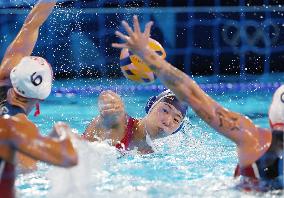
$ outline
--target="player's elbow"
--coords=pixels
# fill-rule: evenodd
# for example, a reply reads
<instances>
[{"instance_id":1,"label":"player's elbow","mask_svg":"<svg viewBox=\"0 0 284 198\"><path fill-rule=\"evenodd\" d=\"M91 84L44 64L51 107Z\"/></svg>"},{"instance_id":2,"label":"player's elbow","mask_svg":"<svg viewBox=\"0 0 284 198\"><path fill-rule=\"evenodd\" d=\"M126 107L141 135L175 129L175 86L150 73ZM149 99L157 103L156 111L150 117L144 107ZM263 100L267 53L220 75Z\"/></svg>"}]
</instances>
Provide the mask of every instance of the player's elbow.
<instances>
[{"instance_id":1,"label":"player's elbow","mask_svg":"<svg viewBox=\"0 0 284 198\"><path fill-rule=\"evenodd\" d=\"M70 157L69 162L69 167L72 167L77 165L79 160L78 161L78 156L76 153L74 156Z\"/></svg>"},{"instance_id":2,"label":"player's elbow","mask_svg":"<svg viewBox=\"0 0 284 198\"><path fill-rule=\"evenodd\" d=\"M78 157L77 153L74 153L74 154L66 156L66 157L62 166L67 168L72 167L77 165L79 160L78 161Z\"/></svg>"}]
</instances>

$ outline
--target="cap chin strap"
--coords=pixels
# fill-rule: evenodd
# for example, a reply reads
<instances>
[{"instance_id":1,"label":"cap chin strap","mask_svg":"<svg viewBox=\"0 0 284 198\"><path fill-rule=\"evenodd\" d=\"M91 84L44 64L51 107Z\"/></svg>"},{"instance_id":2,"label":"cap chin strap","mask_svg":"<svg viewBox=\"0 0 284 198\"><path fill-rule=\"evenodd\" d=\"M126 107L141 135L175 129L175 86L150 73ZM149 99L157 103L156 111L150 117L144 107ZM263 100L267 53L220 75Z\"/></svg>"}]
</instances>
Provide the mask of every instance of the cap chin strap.
<instances>
[{"instance_id":1,"label":"cap chin strap","mask_svg":"<svg viewBox=\"0 0 284 198\"><path fill-rule=\"evenodd\" d=\"M34 114L35 118L36 117L40 115L40 105L38 101L36 104L36 110Z\"/></svg>"},{"instance_id":2,"label":"cap chin strap","mask_svg":"<svg viewBox=\"0 0 284 198\"><path fill-rule=\"evenodd\" d=\"M271 128L278 127L283 127L284 125L284 123L272 123L270 119L269 118L269 123Z\"/></svg>"},{"instance_id":3,"label":"cap chin strap","mask_svg":"<svg viewBox=\"0 0 284 198\"><path fill-rule=\"evenodd\" d=\"M183 120L180 125L172 134L174 134L178 132L182 129L184 124L184 120Z\"/></svg>"}]
</instances>

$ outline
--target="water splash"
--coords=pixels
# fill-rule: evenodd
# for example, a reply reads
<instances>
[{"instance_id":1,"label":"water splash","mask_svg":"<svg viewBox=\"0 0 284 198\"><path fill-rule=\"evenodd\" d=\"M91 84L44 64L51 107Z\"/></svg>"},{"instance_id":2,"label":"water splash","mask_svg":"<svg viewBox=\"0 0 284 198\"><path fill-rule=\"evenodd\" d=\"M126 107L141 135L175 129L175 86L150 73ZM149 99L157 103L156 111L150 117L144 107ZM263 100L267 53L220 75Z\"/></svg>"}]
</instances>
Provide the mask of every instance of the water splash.
<instances>
[{"instance_id":1,"label":"water splash","mask_svg":"<svg viewBox=\"0 0 284 198\"><path fill-rule=\"evenodd\" d=\"M106 142L99 143L97 142L91 143L83 141L74 140L79 157L79 163L76 167L68 169L54 167L49 170L47 176L50 181L51 188L47 196L51 198L60 197L92 197L96 195L95 190L96 186L99 186L103 179L105 179L109 173L105 170L111 168L111 164L117 163L118 154L114 147L109 146Z\"/></svg>"}]
</instances>

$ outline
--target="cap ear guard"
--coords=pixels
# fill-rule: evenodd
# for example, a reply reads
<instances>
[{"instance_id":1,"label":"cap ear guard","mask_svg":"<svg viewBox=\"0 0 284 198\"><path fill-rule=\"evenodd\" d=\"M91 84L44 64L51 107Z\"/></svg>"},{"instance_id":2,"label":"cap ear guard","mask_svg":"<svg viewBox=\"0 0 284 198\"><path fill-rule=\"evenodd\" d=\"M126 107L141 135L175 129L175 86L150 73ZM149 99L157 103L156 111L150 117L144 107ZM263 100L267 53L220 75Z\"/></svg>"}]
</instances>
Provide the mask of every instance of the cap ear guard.
<instances>
[{"instance_id":1,"label":"cap ear guard","mask_svg":"<svg viewBox=\"0 0 284 198\"><path fill-rule=\"evenodd\" d=\"M173 134L177 133L179 131L183 128L184 122L182 120L182 122L175 132L171 133Z\"/></svg>"}]
</instances>

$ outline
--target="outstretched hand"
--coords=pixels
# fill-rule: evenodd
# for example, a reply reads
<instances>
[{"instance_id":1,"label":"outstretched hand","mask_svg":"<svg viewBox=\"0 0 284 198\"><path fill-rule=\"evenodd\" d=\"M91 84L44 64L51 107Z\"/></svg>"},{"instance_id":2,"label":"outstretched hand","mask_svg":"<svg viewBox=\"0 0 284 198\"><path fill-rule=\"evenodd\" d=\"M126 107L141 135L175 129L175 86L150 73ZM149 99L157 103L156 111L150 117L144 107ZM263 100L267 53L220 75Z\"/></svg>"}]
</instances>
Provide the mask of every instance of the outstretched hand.
<instances>
[{"instance_id":1,"label":"outstretched hand","mask_svg":"<svg viewBox=\"0 0 284 198\"><path fill-rule=\"evenodd\" d=\"M122 24L128 35L124 35L124 34L118 31L114 33L126 43L113 43L112 46L116 48L127 48L131 51L139 56L143 56L143 52L146 48L147 49L150 36L151 26L152 28L153 23L152 21L147 23L145 26L145 28L144 32L141 32L139 23L138 18L135 14L133 17L134 31L132 29L126 21L122 21Z\"/></svg>"}]
</instances>

